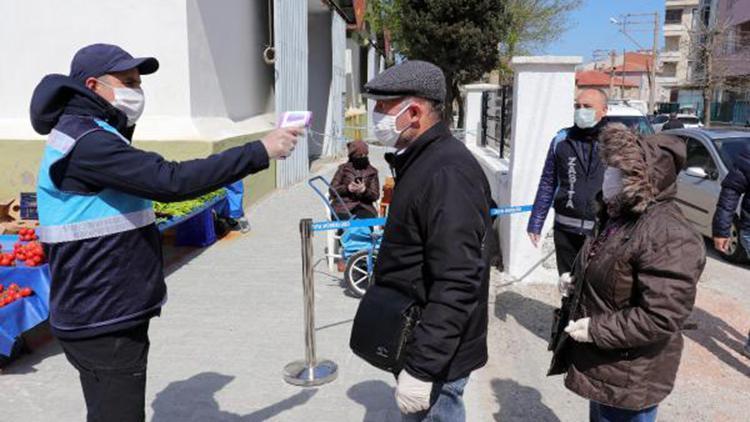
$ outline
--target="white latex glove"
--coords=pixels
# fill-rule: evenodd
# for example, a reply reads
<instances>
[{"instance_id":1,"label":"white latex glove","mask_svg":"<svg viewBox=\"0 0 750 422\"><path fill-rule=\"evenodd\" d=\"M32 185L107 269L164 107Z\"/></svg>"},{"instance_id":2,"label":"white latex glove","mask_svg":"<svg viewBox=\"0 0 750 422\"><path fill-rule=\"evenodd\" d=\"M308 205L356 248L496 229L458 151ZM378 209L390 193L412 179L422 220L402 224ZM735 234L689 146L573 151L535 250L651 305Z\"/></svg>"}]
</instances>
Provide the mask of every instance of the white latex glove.
<instances>
[{"instance_id":1,"label":"white latex glove","mask_svg":"<svg viewBox=\"0 0 750 422\"><path fill-rule=\"evenodd\" d=\"M592 342L592 340L589 332L590 318L584 318L574 321L569 321L569 323L565 330L575 341L583 343L588 343Z\"/></svg>"},{"instance_id":2,"label":"white latex glove","mask_svg":"<svg viewBox=\"0 0 750 422\"><path fill-rule=\"evenodd\" d=\"M558 280L558 287L559 291L563 297L567 297L571 292L573 288L573 283L575 279L569 272L566 272L561 275Z\"/></svg>"},{"instance_id":3,"label":"white latex glove","mask_svg":"<svg viewBox=\"0 0 750 422\"><path fill-rule=\"evenodd\" d=\"M417 413L429 409L430 405L430 397L432 389L432 383L419 380L410 375L406 370L402 370L398 377L395 397L399 408L403 414Z\"/></svg>"}]
</instances>

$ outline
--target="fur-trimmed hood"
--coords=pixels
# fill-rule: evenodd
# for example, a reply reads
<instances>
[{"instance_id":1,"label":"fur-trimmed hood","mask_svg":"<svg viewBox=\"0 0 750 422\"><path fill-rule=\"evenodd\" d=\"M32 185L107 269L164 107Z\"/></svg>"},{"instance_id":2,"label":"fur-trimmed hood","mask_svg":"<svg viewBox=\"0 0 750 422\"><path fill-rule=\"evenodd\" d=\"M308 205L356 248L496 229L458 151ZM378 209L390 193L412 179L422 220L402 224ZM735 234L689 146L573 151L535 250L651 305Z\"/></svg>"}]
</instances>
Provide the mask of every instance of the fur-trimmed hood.
<instances>
[{"instance_id":1,"label":"fur-trimmed hood","mask_svg":"<svg viewBox=\"0 0 750 422\"><path fill-rule=\"evenodd\" d=\"M629 129L624 124L615 123L605 126L600 136L600 152L605 165L620 169L623 173L623 190L618 199L621 212L641 214L653 203L673 199L677 191L677 176L684 166L686 158L685 142L674 136L662 134L643 137Z\"/></svg>"}]
</instances>

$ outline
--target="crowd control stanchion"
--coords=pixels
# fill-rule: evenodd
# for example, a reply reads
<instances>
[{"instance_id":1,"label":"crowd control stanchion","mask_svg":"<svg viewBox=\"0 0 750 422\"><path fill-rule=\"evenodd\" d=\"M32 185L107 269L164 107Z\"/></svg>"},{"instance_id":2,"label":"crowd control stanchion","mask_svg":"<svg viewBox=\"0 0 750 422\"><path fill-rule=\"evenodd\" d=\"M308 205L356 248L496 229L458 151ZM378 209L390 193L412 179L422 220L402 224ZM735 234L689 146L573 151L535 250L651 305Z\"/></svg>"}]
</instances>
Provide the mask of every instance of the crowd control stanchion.
<instances>
[{"instance_id":1,"label":"crowd control stanchion","mask_svg":"<svg viewBox=\"0 0 750 422\"><path fill-rule=\"evenodd\" d=\"M305 387L321 385L333 381L337 376L337 365L329 360L318 360L316 353L314 312L314 275L313 268L312 219L302 219L300 223L302 254L302 269L305 325L305 359L290 363L284 369L284 380L291 384Z\"/></svg>"}]
</instances>

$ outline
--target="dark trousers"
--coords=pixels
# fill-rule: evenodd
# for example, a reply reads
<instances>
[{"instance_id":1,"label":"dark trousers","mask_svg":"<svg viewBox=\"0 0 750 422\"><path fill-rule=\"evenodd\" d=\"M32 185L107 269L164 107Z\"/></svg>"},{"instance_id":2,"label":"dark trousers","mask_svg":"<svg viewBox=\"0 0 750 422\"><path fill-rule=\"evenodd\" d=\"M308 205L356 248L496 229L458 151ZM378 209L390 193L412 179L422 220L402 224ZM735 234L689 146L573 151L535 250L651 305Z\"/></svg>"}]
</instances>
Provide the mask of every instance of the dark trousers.
<instances>
[{"instance_id":1,"label":"dark trousers","mask_svg":"<svg viewBox=\"0 0 750 422\"><path fill-rule=\"evenodd\" d=\"M638 411L627 410L608 406L592 401L590 403L590 422L652 422L656 421L657 411L658 407L654 406L649 408Z\"/></svg>"},{"instance_id":2,"label":"dark trousers","mask_svg":"<svg viewBox=\"0 0 750 422\"><path fill-rule=\"evenodd\" d=\"M553 236L555 247L556 258L559 275L567 272L571 272L575 259L583 245L586 238L586 236L569 232L556 228L555 227Z\"/></svg>"},{"instance_id":3,"label":"dark trousers","mask_svg":"<svg viewBox=\"0 0 750 422\"><path fill-rule=\"evenodd\" d=\"M147 358L149 349L148 328L147 322L133 328L92 338L80 339L58 339L69 362L78 370L88 414L87 422L139 422L145 420L145 397Z\"/></svg>"}]
</instances>

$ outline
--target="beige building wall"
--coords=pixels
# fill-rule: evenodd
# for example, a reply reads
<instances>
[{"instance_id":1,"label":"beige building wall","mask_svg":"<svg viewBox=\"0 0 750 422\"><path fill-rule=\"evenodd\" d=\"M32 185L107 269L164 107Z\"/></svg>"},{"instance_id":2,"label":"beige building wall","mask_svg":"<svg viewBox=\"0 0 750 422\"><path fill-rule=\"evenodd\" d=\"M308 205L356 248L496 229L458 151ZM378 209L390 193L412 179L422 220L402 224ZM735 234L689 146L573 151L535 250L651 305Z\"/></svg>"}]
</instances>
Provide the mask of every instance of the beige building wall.
<instances>
[{"instance_id":1,"label":"beige building wall","mask_svg":"<svg viewBox=\"0 0 750 422\"><path fill-rule=\"evenodd\" d=\"M663 16L663 32L664 38L663 47L659 57L660 61L659 75L657 82L660 87L657 93L657 102L670 102L670 92L686 83L689 77L689 69L690 31L693 26L693 15L698 11L700 0L667 0L665 4L665 12Z\"/></svg>"}]
</instances>

